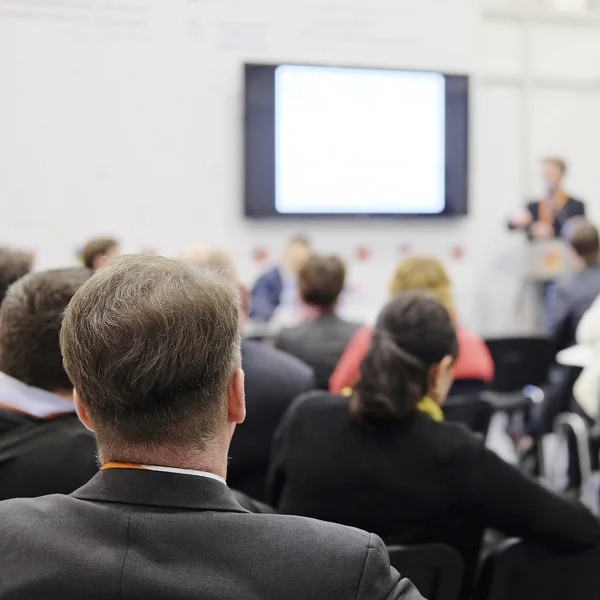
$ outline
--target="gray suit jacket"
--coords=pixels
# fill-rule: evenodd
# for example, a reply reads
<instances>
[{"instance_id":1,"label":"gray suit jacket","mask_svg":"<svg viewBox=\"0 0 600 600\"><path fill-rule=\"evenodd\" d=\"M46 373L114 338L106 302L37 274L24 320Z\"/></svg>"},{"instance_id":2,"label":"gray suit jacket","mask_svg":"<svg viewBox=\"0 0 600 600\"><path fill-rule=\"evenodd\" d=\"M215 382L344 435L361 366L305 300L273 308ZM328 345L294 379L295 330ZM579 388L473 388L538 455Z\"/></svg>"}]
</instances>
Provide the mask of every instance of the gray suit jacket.
<instances>
[{"instance_id":1,"label":"gray suit jacket","mask_svg":"<svg viewBox=\"0 0 600 600\"><path fill-rule=\"evenodd\" d=\"M42 599L49 600L113 599L132 600L206 599L217 600L385 599L423 600L414 586L390 567L387 553L380 538L359 530L299 517L250 514L241 507L224 484L208 478L129 469L102 471L83 487L69 496L56 495L32 499L10 500L0 503L0 538L3 550L0 554L0 600Z\"/></svg>"},{"instance_id":2,"label":"gray suit jacket","mask_svg":"<svg viewBox=\"0 0 600 600\"><path fill-rule=\"evenodd\" d=\"M582 317L600 293L600 264L596 264L570 276L559 280L548 292L547 307L547 324L548 330L557 351L575 344L576 333L577 327Z\"/></svg>"},{"instance_id":3,"label":"gray suit jacket","mask_svg":"<svg viewBox=\"0 0 600 600\"><path fill-rule=\"evenodd\" d=\"M276 347L295 356L313 368L317 388L323 390L329 390L329 379L351 338L360 326L343 320L333 314L324 314L313 320L294 327L282 329L275 343Z\"/></svg>"}]
</instances>

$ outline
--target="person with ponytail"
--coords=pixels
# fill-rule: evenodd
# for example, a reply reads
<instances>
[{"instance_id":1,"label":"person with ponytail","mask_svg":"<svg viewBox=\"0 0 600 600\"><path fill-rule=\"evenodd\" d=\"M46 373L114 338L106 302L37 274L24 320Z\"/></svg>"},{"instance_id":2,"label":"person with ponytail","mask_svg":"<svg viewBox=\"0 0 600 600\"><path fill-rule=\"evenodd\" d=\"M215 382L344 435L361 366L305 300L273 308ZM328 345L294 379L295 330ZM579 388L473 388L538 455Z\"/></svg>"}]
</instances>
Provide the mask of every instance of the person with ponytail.
<instances>
[{"instance_id":1,"label":"person with ponytail","mask_svg":"<svg viewBox=\"0 0 600 600\"><path fill-rule=\"evenodd\" d=\"M396 269L389 286L390 296L410 290L428 292L437 298L446 308L456 324L457 318L450 279L443 265L439 260L429 257L410 257L401 261ZM461 327L457 327L458 351L453 369L455 382L453 391L457 393L481 391L492 381L494 376L494 363L488 348L484 341L476 334ZM329 381L329 391L336 394L351 390L359 378L361 363L371 342L372 328L365 325L357 331L349 342L336 367Z\"/></svg>"},{"instance_id":2,"label":"person with ponytail","mask_svg":"<svg viewBox=\"0 0 600 600\"><path fill-rule=\"evenodd\" d=\"M472 581L484 532L489 527L506 535L520 537L563 551L580 550L600 544L600 524L586 508L553 495L486 448L482 439L459 424L444 422L443 405L453 380L453 368L458 351L456 330L450 313L436 297L422 292L406 292L395 295L382 311L373 330L371 343L361 365L360 379L347 397L317 391L298 398L286 414L275 437L269 480L270 502L284 513L303 515L373 531L387 542L405 544L446 543L460 551L466 564L465 587Z\"/></svg>"}]
</instances>

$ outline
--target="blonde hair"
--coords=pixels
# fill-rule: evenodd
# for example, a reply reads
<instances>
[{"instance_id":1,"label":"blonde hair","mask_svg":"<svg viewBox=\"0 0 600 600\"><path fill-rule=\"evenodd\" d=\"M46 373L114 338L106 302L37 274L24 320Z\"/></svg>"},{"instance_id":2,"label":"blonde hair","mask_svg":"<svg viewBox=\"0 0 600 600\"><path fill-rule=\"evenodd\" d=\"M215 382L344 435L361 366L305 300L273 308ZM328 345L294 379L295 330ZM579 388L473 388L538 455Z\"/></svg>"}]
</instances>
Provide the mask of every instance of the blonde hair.
<instances>
[{"instance_id":1,"label":"blonde hair","mask_svg":"<svg viewBox=\"0 0 600 600\"><path fill-rule=\"evenodd\" d=\"M425 257L412 257L403 260L397 267L390 283L390 295L394 296L401 292L412 290L425 291L436 297L445 308L452 314L454 310L454 305L450 280L441 262L435 258Z\"/></svg>"}]
</instances>

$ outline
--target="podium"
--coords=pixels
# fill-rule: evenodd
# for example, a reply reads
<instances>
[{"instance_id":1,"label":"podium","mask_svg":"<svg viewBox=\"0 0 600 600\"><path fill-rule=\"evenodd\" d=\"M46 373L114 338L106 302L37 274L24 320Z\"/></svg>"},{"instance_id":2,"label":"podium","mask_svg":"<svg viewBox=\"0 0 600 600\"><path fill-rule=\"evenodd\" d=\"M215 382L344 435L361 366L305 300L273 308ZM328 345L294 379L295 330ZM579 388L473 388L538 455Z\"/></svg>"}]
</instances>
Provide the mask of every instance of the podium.
<instances>
[{"instance_id":1,"label":"podium","mask_svg":"<svg viewBox=\"0 0 600 600\"><path fill-rule=\"evenodd\" d=\"M525 277L528 281L540 284L546 284L575 271L575 261L571 250L567 243L560 239L552 239L554 240L534 241L530 242L527 251L527 256Z\"/></svg>"},{"instance_id":2,"label":"podium","mask_svg":"<svg viewBox=\"0 0 600 600\"><path fill-rule=\"evenodd\" d=\"M522 292L522 300L529 300L521 305L521 309L526 307L522 305L527 303L531 308L531 314L530 319L535 333L545 333L546 329L544 321L546 298L548 287L554 281L575 271L576 267L575 260L569 245L561 239L551 239L553 240L535 241L530 242L526 251L525 269Z\"/></svg>"}]
</instances>

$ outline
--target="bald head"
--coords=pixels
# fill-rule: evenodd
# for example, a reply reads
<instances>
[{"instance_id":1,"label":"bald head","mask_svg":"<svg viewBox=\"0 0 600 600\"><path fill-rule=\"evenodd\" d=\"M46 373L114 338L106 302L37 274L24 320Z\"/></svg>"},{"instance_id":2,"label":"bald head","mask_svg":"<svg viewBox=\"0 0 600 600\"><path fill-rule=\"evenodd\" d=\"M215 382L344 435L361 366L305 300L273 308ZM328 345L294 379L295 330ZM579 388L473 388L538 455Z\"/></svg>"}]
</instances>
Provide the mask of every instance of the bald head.
<instances>
[{"instance_id":1,"label":"bald head","mask_svg":"<svg viewBox=\"0 0 600 600\"><path fill-rule=\"evenodd\" d=\"M231 284L238 285L238 280L237 271L234 263L230 255L224 250L216 246L206 245L195 245L187 248L182 251L179 257L180 259L197 268L206 268L218 270Z\"/></svg>"},{"instance_id":2,"label":"bald head","mask_svg":"<svg viewBox=\"0 0 600 600\"><path fill-rule=\"evenodd\" d=\"M600 260L600 240L598 231L596 227L587 221L583 220L574 226L569 235L569 242L576 253L588 266L597 262Z\"/></svg>"}]
</instances>

